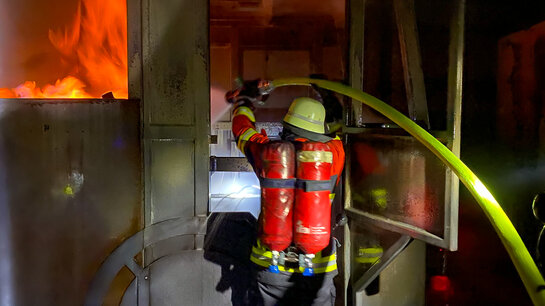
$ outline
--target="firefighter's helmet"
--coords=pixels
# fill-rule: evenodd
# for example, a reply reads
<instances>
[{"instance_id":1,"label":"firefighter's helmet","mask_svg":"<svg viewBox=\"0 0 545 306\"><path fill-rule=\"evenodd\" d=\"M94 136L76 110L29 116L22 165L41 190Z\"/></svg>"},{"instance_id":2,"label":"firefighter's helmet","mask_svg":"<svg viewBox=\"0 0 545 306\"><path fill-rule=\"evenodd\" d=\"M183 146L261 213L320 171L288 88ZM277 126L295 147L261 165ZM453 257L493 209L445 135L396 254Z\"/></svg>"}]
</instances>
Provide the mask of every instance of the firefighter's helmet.
<instances>
[{"instance_id":1,"label":"firefighter's helmet","mask_svg":"<svg viewBox=\"0 0 545 306\"><path fill-rule=\"evenodd\" d=\"M316 133L323 134L325 133L324 123L325 117L325 108L319 101L306 97L301 97L294 100L291 104L288 111L283 120L285 122L296 127Z\"/></svg>"}]
</instances>

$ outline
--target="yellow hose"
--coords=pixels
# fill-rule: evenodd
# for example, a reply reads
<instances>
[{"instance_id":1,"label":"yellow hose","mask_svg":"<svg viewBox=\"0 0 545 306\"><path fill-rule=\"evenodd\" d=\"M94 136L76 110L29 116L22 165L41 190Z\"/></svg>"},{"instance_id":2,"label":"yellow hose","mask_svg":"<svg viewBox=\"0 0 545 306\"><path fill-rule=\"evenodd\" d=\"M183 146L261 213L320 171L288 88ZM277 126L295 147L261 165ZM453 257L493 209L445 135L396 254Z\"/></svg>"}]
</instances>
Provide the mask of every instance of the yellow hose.
<instances>
[{"instance_id":1,"label":"yellow hose","mask_svg":"<svg viewBox=\"0 0 545 306\"><path fill-rule=\"evenodd\" d=\"M489 191L472 171L456 156L446 147L426 131L411 120L390 106L378 99L361 91L339 83L323 80L304 78L288 78L271 81L271 87L273 88L291 85L299 85L308 86L312 84L347 96L371 107L385 116L412 135L428 148L450 168L454 171L461 181L468 189L486 214L496 231L515 266L532 300L535 305L545 305L545 282L536 265L515 228L501 207Z\"/></svg>"}]
</instances>

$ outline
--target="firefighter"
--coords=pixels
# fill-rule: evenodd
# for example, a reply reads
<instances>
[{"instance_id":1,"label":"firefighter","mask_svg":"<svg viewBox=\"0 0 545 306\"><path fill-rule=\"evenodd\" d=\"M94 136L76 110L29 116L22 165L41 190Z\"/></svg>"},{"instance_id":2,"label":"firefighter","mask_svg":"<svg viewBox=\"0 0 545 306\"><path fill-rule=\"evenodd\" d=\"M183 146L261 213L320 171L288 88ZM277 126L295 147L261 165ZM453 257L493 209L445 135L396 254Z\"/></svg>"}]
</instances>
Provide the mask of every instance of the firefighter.
<instances>
[{"instance_id":1,"label":"firefighter","mask_svg":"<svg viewBox=\"0 0 545 306\"><path fill-rule=\"evenodd\" d=\"M256 132L253 102L258 98L262 98L257 89L261 81L245 82L241 88L227 93L226 99L233 104L232 130L238 147L252 165L261 185L261 212L258 222L258 239L252 249L250 259L253 263L255 282L254 299L249 302L254 305L334 305L336 292L332 277L337 275L336 252L336 242L331 235L331 204L334 197L333 189L338 184L344 164L344 149L340 139L330 137L325 134L325 124L326 112L324 107L319 101L305 97L294 99L283 119L283 128L280 141L271 141L264 131Z\"/></svg>"}]
</instances>

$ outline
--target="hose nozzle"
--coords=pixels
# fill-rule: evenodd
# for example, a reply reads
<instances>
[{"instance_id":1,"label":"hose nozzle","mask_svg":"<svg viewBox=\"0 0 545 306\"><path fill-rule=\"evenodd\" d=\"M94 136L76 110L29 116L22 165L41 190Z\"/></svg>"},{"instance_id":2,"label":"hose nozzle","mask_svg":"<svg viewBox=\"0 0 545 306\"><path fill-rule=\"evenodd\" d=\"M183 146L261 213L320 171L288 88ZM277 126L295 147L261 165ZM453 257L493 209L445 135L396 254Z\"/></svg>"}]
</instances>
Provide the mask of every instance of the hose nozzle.
<instances>
[{"instance_id":1,"label":"hose nozzle","mask_svg":"<svg viewBox=\"0 0 545 306\"><path fill-rule=\"evenodd\" d=\"M258 79L254 80L248 81L237 80L237 87L234 89L226 93L225 98L228 103L233 104L243 100L248 101L252 103L256 102L263 105L268 96L274 88L271 81Z\"/></svg>"}]
</instances>

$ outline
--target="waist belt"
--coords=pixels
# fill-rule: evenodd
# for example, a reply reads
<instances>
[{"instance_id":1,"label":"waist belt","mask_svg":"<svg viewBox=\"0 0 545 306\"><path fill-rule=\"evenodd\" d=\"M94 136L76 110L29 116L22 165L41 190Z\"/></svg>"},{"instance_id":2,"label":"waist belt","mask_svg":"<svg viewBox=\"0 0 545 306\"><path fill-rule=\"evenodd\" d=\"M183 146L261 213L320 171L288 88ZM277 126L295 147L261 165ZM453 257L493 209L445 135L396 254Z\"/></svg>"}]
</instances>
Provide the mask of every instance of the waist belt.
<instances>
[{"instance_id":1,"label":"waist belt","mask_svg":"<svg viewBox=\"0 0 545 306\"><path fill-rule=\"evenodd\" d=\"M328 256L322 256L321 253L323 252L319 252L312 260L314 271L314 273L324 273L331 272L337 270L336 256L336 252ZM260 266L267 268L271 263L272 256L272 252L262 247L258 240L258 246L252 246L252 252L250 258L252 262ZM294 263L290 265L287 261L284 265L278 265L279 270L282 271L292 273L302 273L304 270L304 268L298 266L298 263Z\"/></svg>"}]
</instances>

